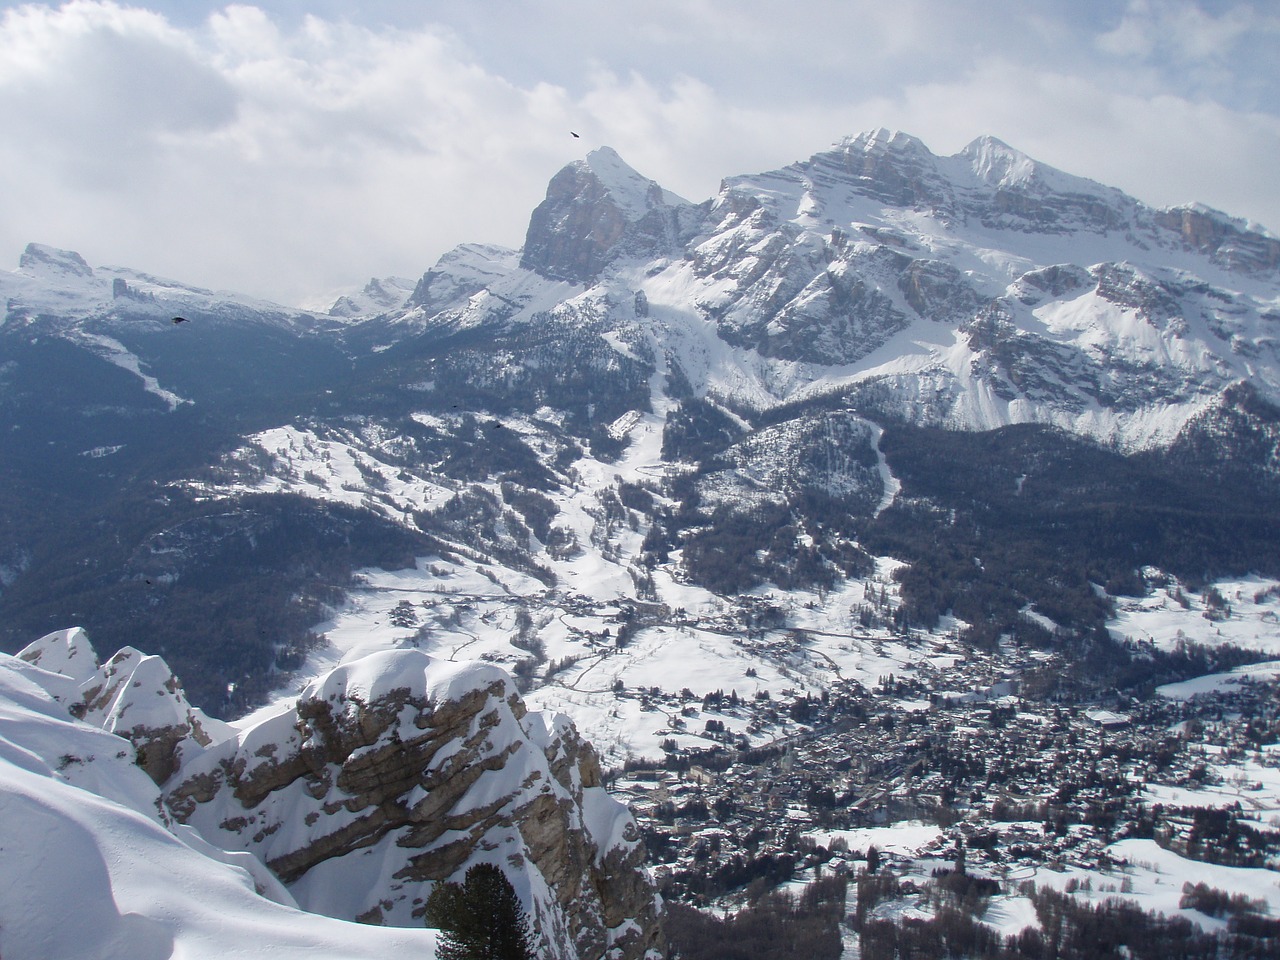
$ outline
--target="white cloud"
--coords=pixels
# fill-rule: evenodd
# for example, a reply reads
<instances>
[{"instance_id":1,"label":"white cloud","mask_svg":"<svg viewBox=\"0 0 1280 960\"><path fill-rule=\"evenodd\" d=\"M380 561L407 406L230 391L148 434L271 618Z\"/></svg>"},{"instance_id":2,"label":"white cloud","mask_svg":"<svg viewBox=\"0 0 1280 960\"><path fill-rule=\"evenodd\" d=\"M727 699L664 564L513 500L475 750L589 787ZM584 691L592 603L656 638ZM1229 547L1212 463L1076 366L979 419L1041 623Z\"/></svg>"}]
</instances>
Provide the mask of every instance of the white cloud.
<instances>
[{"instance_id":1,"label":"white cloud","mask_svg":"<svg viewBox=\"0 0 1280 960\"><path fill-rule=\"evenodd\" d=\"M1111 54L1147 57L1158 55L1171 57L1181 66L1189 62L1230 59L1242 39L1257 33L1275 33L1280 31L1280 17L1249 4L1241 3L1230 6L1216 15L1194 3L1165 0L1130 0L1124 16L1114 29L1098 36L1098 47Z\"/></svg>"},{"instance_id":2,"label":"white cloud","mask_svg":"<svg viewBox=\"0 0 1280 960\"><path fill-rule=\"evenodd\" d=\"M291 299L332 283L361 281L370 271L418 273L452 242L482 237L519 244L522 230L514 226L539 199L547 178L574 154L568 147L568 98L553 88L520 89L460 58L443 37L429 30L391 33L309 19L295 32L285 33L254 8L233 7L212 17L201 31L178 33L153 14L96 3L76 3L57 11L36 7L10 13L0 27L0 58L12 64L0 80L0 121L20 134L1 145L6 246L20 248L29 238L92 248L84 252L219 285L240 285ZM71 236L49 236L71 225Z\"/></svg>"},{"instance_id":3,"label":"white cloud","mask_svg":"<svg viewBox=\"0 0 1280 960\"><path fill-rule=\"evenodd\" d=\"M200 61L193 44L154 14L77 1L52 14L35 7L8 12L0 29L0 123L10 144L35 153L44 162L59 168L74 184L111 184L145 174L157 140L167 135L187 135L228 123L234 115L234 92L218 72Z\"/></svg>"},{"instance_id":4,"label":"white cloud","mask_svg":"<svg viewBox=\"0 0 1280 960\"><path fill-rule=\"evenodd\" d=\"M1109 182L1159 204L1196 198L1280 228L1280 189L1268 175L1280 138L1278 117L1172 81L1161 50L1212 65L1214 90L1271 77L1244 58L1261 19L1245 4L1205 21L1196 4L1133 3L1100 34L1042 3L809 2L779 18L775 3L656 0L644 8L563 0L538 7L503 0L444 8L450 22L380 27L320 16L280 17L251 6L230 6L183 26L153 11L79 0L62 6L9 8L0 23L0 255L33 240L78 248L93 262L121 262L205 285L231 287L290 301L388 272L416 277L454 243L479 240L517 245L551 174L595 145L609 143L641 171L695 201L711 196L722 176L771 168L808 156L843 135L882 125L912 131L940 154L988 132L1058 167ZM1218 39L1196 47L1201 27ZM1214 53L1234 43L1234 60Z\"/></svg>"}]
</instances>

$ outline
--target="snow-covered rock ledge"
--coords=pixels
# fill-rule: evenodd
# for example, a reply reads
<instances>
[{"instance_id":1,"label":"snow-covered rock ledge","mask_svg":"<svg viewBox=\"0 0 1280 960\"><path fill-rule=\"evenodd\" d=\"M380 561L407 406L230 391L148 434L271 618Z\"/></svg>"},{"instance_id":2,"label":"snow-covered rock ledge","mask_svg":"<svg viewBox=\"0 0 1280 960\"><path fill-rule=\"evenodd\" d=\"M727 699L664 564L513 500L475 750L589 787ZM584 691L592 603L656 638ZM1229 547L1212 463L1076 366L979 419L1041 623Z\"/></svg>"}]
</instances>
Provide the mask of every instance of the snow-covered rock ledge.
<instances>
[{"instance_id":1,"label":"snow-covered rock ledge","mask_svg":"<svg viewBox=\"0 0 1280 960\"><path fill-rule=\"evenodd\" d=\"M236 728L207 718L189 705L163 661L126 649L100 667L81 630L52 633L0 665L0 739L0 763L58 783L19 791L15 777L3 777L1 831L17 845L25 821L36 817L54 849L85 847L75 857L109 865L92 876L104 905L123 903L115 887L154 868L116 850L121 833L79 829L53 800L70 790L64 808L118 806L117 817L144 821L148 843L172 846L168 856L208 860L200 869L232 875L248 904L234 907L248 916L264 909L327 915L317 930L334 931L333 954L323 952L322 936L309 941L325 955L363 956L351 943L369 923L401 928L421 927L423 905L435 881L461 878L470 865L484 861L500 865L519 893L541 939L540 955L560 960L637 959L661 951L660 902L646 872L634 822L626 808L605 794L595 753L564 716L528 712L506 673L487 664L442 662L415 650L382 652L340 666L309 684L292 706ZM104 956L143 956L154 938L170 946L211 909L194 893L188 909L175 890L166 890L159 913L143 909L103 926ZM51 888L3 906L0 955L56 955L32 946L59 934L57 895ZM430 931L369 931L370 945L416 944L415 954L430 955ZM260 955L263 942L220 944L218 956ZM7 920L18 907L31 919L27 929ZM282 944L289 942L289 923L281 920ZM133 740L133 750L110 731Z\"/></svg>"},{"instance_id":2,"label":"snow-covered rock ledge","mask_svg":"<svg viewBox=\"0 0 1280 960\"><path fill-rule=\"evenodd\" d=\"M220 850L168 816L158 787L138 763L139 752L119 736L71 715L69 708L84 709L82 684L100 688L93 720L125 719L131 729L142 726L143 704L170 702L152 721L175 705L145 685L117 684L118 706L139 708L111 711L102 697L107 687L82 630L51 634L24 650L25 659L0 654L0 847L5 865L0 890L0 955L7 960L151 960L179 956L193 960L235 960L269 956L283 960L369 960L391 956L433 957L437 934L431 929L375 928L303 912L286 889L251 855Z\"/></svg>"},{"instance_id":3,"label":"snow-covered rock ledge","mask_svg":"<svg viewBox=\"0 0 1280 960\"><path fill-rule=\"evenodd\" d=\"M281 878L305 908L327 915L404 926L421 925L426 897L435 881L461 878L468 866L485 860L505 869L543 939L543 956L562 958L641 957L658 943L658 909L634 823L625 807L604 794L596 754L564 716L529 713L506 672L481 662L443 662L413 649L379 652L337 667L305 687L293 708L248 727L183 767L165 791L172 812L219 846L253 851ZM622 939L611 940L613 929L628 931Z\"/></svg>"}]
</instances>

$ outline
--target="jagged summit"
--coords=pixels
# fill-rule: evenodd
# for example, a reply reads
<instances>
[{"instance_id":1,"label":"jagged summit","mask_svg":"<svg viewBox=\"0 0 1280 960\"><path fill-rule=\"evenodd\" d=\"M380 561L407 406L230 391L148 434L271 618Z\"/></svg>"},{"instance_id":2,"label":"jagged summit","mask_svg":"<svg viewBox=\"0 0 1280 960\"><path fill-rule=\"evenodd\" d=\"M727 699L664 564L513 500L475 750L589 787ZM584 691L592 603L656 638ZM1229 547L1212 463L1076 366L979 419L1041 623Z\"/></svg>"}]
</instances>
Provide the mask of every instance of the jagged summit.
<instances>
[{"instance_id":1,"label":"jagged summit","mask_svg":"<svg viewBox=\"0 0 1280 960\"><path fill-rule=\"evenodd\" d=\"M922 154L933 156L922 140L902 131L881 127L854 135L841 138L836 144L836 148L847 152L878 153Z\"/></svg>"},{"instance_id":2,"label":"jagged summit","mask_svg":"<svg viewBox=\"0 0 1280 960\"><path fill-rule=\"evenodd\" d=\"M1063 197L1092 197L1129 217L1139 204L1119 190L1089 179L1070 174L1037 160L993 136L985 135L974 140L958 153L945 161L967 167L983 187L997 192L1008 191L1043 195L1054 194Z\"/></svg>"},{"instance_id":3,"label":"jagged summit","mask_svg":"<svg viewBox=\"0 0 1280 960\"><path fill-rule=\"evenodd\" d=\"M582 162L605 188L614 202L633 220L640 219L656 206L688 205L689 201L663 188L655 181L644 176L633 168L611 147L605 146L592 150Z\"/></svg>"},{"instance_id":4,"label":"jagged summit","mask_svg":"<svg viewBox=\"0 0 1280 960\"><path fill-rule=\"evenodd\" d=\"M55 278L61 275L89 278L94 276L94 270L79 253L39 243L32 242L27 245L19 260L19 270L26 275L37 277Z\"/></svg>"},{"instance_id":5,"label":"jagged summit","mask_svg":"<svg viewBox=\"0 0 1280 960\"><path fill-rule=\"evenodd\" d=\"M694 209L689 203L631 168L612 148L604 147L592 151L586 158L566 165L550 180L545 200L532 212L520 266L550 279L584 283L594 280L611 260L622 254L657 256L671 248L680 232L681 211Z\"/></svg>"}]
</instances>

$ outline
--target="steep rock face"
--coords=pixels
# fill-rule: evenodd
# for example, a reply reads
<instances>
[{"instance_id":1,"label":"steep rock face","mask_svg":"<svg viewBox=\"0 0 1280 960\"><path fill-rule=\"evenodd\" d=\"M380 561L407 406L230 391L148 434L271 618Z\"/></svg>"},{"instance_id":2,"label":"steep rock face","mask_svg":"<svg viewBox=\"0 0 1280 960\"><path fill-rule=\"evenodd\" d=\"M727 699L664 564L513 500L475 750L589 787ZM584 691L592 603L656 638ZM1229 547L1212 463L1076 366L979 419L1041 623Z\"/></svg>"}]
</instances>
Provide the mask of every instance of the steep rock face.
<instances>
[{"instance_id":1,"label":"steep rock face","mask_svg":"<svg viewBox=\"0 0 1280 960\"><path fill-rule=\"evenodd\" d=\"M1154 221L1162 227L1175 232L1188 247L1200 253L1208 255L1213 262L1228 269L1261 275L1273 274L1280 266L1280 240L1251 228L1242 221L1201 205L1189 205L1159 211L1154 214Z\"/></svg>"},{"instance_id":2,"label":"steep rock face","mask_svg":"<svg viewBox=\"0 0 1280 960\"><path fill-rule=\"evenodd\" d=\"M729 187L712 208L712 215L722 217L710 236L691 251L692 270L705 285L695 304L715 325L720 337L730 344L758 351L762 356L819 363L850 363L862 358L908 324L906 315L892 293L881 288L896 281L885 273L904 268L909 260L846 244L836 232L824 241L782 221L765 208L749 205Z\"/></svg>"},{"instance_id":3,"label":"steep rock face","mask_svg":"<svg viewBox=\"0 0 1280 960\"><path fill-rule=\"evenodd\" d=\"M859 193L888 205L926 210L941 217L954 217L960 212L955 190L938 168L937 159L920 140L905 133L881 129L839 142L834 150L814 156L807 164L796 164L795 169L811 173L817 182L853 181Z\"/></svg>"},{"instance_id":4,"label":"steep rock face","mask_svg":"<svg viewBox=\"0 0 1280 960\"><path fill-rule=\"evenodd\" d=\"M604 793L595 755L565 718L527 713L508 676L494 667L441 662L415 651L397 651L341 666L306 687L294 708L250 727L187 765L167 790L173 812L218 845L254 851L285 881L302 906L328 915L401 925L419 925L432 883L459 876L474 862L492 861L506 870L535 922L546 955L559 958L638 957L661 947L656 896L641 868L642 852L631 815Z\"/></svg>"},{"instance_id":5,"label":"steep rock face","mask_svg":"<svg viewBox=\"0 0 1280 960\"><path fill-rule=\"evenodd\" d=\"M620 254L658 256L671 251L682 230L682 216L692 210L690 204L632 170L610 147L593 151L585 160L569 164L551 179L545 200L532 213L520 265L547 278L577 282L592 282L611 259Z\"/></svg>"}]
</instances>

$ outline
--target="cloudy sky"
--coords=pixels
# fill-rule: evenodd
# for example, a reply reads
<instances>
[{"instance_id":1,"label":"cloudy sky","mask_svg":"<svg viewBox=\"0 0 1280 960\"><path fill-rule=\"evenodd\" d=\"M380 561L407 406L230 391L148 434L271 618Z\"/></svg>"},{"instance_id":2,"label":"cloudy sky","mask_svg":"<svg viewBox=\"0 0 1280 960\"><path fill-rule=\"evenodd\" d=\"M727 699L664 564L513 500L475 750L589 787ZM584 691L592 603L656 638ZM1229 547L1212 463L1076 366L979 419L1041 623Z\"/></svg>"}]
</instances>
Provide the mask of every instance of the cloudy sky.
<instances>
[{"instance_id":1,"label":"cloudy sky","mask_svg":"<svg viewBox=\"0 0 1280 960\"><path fill-rule=\"evenodd\" d=\"M271 0L241 5L188 1L18 3L0 1L0 264L10 268L31 239L79 251L94 264L122 264L194 283L299 303L379 275L418 276L456 242L483 241L519 246L531 211L557 168L606 143L643 173L695 202L713 195L722 176L771 169L810 155L845 135L881 126L906 130L943 155L987 132L1054 166L1115 185L1156 206L1198 200L1280 231L1280 4L1261 0L650 0L643 3L585 0Z\"/></svg>"}]
</instances>

